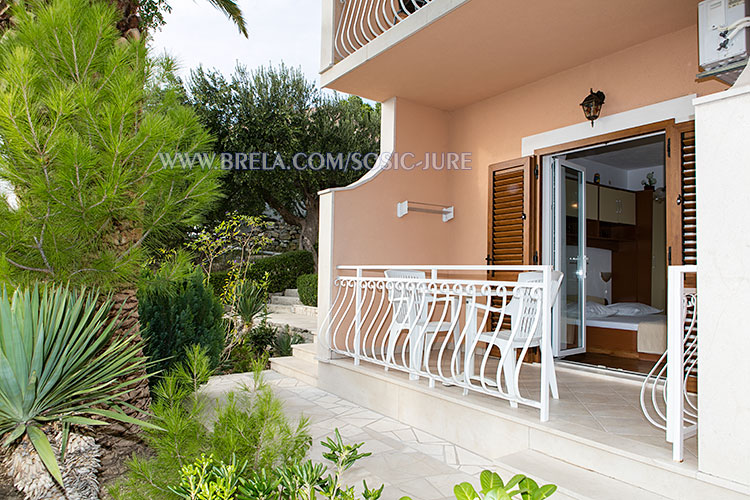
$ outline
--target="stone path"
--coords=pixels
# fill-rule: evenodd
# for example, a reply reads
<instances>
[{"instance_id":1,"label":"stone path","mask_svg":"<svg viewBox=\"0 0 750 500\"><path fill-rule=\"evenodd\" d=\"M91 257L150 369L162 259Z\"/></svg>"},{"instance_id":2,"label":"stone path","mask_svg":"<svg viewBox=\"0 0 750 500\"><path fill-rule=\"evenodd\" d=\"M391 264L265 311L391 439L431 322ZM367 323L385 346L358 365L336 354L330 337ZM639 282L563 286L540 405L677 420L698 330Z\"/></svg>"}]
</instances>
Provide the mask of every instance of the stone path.
<instances>
[{"instance_id":1,"label":"stone path","mask_svg":"<svg viewBox=\"0 0 750 500\"><path fill-rule=\"evenodd\" d=\"M467 481L478 487L480 472L485 469L495 470L505 479L510 478L515 472L500 469L489 460L453 444L294 379L274 372L265 372L266 380L284 404L286 413L295 420L302 414L310 419L310 432L314 441L309 456L316 461L325 462L320 455L325 449L319 444L337 428L346 442L366 442L361 450L373 454L357 463L345 475L346 482L361 491L364 479L370 488L385 484L382 500L397 500L406 495L415 500L453 499L453 485ZM247 373L213 377L203 390L209 397L221 399L224 394L244 384L252 385L252 376ZM553 498L557 500L570 498L558 492Z\"/></svg>"}]
</instances>

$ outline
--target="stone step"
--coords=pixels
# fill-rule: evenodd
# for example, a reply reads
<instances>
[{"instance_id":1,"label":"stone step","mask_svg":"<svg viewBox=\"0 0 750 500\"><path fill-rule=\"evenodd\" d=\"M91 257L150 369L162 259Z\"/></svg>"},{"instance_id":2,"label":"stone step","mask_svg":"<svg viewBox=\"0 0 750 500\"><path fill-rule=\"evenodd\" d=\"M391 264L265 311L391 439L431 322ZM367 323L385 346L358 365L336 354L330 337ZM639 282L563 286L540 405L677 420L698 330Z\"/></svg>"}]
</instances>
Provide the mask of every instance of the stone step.
<instances>
[{"instance_id":1,"label":"stone step","mask_svg":"<svg viewBox=\"0 0 750 500\"><path fill-rule=\"evenodd\" d=\"M273 313L294 314L292 315L304 316L310 318L317 318L317 308L300 304L280 304L274 303L272 298L272 302L268 304L268 308L269 312Z\"/></svg>"},{"instance_id":2,"label":"stone step","mask_svg":"<svg viewBox=\"0 0 750 500\"><path fill-rule=\"evenodd\" d=\"M536 451L526 450L502 457L496 461L499 467L512 471L520 471L532 478L540 484L554 484L558 486L558 492L579 500L622 499L657 500L664 497L638 487L598 473L549 456Z\"/></svg>"},{"instance_id":3,"label":"stone step","mask_svg":"<svg viewBox=\"0 0 750 500\"><path fill-rule=\"evenodd\" d=\"M283 295L272 295L270 298L270 304L279 305L288 305L292 306L297 305L302 305L302 304L298 297L295 297Z\"/></svg>"},{"instance_id":4,"label":"stone step","mask_svg":"<svg viewBox=\"0 0 750 500\"><path fill-rule=\"evenodd\" d=\"M310 361L292 356L286 357L271 358L271 369L283 375L291 377L313 386L317 386L317 381L318 365L317 361Z\"/></svg>"},{"instance_id":5,"label":"stone step","mask_svg":"<svg viewBox=\"0 0 750 500\"><path fill-rule=\"evenodd\" d=\"M300 359L317 363L317 345L314 343L306 343L302 344L297 344L293 346L294 358Z\"/></svg>"},{"instance_id":6,"label":"stone step","mask_svg":"<svg viewBox=\"0 0 750 500\"><path fill-rule=\"evenodd\" d=\"M286 289L283 294L284 296L289 297L299 297L299 293L297 289Z\"/></svg>"}]
</instances>

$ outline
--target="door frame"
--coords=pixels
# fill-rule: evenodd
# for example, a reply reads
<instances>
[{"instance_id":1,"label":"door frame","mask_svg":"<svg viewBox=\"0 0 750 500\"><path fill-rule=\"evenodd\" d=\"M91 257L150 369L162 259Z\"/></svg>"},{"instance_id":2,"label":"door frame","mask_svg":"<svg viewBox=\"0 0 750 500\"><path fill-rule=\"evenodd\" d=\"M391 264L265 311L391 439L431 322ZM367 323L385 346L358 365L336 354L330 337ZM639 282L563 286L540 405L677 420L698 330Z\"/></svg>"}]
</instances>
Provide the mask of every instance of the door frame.
<instances>
[{"instance_id":1,"label":"door frame","mask_svg":"<svg viewBox=\"0 0 750 500\"><path fill-rule=\"evenodd\" d=\"M552 200L552 191L553 187L549 181L551 170L554 166L553 157L576 151L594 148L636 139L645 136L664 133L665 139L665 153L672 147L669 143L674 134L685 122L678 123L672 118L591 137L533 150L540 171L541 195L536 201L536 207L541 213L541 223L540 256L541 263L547 265L557 265L552 260L553 250L555 243L552 230L553 212L555 208L552 203L548 203L545 210L545 201ZM563 298L559 295L553 308L553 326L557 331L557 338L559 338L563 305ZM668 162L669 158L665 156L665 185L669 182ZM670 235L667 233L667 245L670 241ZM553 352L557 353L557 346L553 346ZM554 334L550 337L555 338ZM585 347L585 338L583 343Z\"/></svg>"}]
</instances>

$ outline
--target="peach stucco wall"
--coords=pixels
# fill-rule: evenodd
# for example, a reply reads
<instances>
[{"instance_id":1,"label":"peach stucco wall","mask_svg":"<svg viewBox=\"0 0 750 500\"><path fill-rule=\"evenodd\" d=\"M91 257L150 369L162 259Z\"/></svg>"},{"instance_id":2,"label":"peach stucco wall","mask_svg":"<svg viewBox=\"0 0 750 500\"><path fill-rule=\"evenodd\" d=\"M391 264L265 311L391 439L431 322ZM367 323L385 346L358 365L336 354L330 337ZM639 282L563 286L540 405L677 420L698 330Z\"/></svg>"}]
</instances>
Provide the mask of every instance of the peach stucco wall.
<instances>
[{"instance_id":1,"label":"peach stucco wall","mask_svg":"<svg viewBox=\"0 0 750 500\"><path fill-rule=\"evenodd\" d=\"M473 169L465 171L386 170L367 183L355 189L335 192L332 265L353 264L483 264L486 253L487 185L487 167L491 164L521 156L521 139L527 136L582 122L583 118L579 103L591 87L603 90L607 96L603 112L605 116L694 93L702 95L725 89L725 85L712 81L697 84L694 77L697 70L696 27L691 27L647 42L452 112L430 108L396 97L395 120L395 150L420 156L426 152L471 152ZM455 219L444 224L438 215L414 213L402 218L396 218L396 202L408 200L455 205Z\"/></svg>"},{"instance_id":2,"label":"peach stucco wall","mask_svg":"<svg viewBox=\"0 0 750 500\"><path fill-rule=\"evenodd\" d=\"M397 203L406 200L437 204L452 203L449 197L450 187L443 172L432 170L390 168L382 172L372 180L352 190L341 190L334 193L334 228L333 265L440 263L449 263L453 253L443 244L451 239L456 224L442 222L439 215L412 213L401 219L396 216ZM441 152L446 150L448 139L448 124L445 112L398 100L395 108L396 151L409 151L419 158L427 152Z\"/></svg>"},{"instance_id":3,"label":"peach stucco wall","mask_svg":"<svg viewBox=\"0 0 750 500\"><path fill-rule=\"evenodd\" d=\"M521 157L521 138L585 121L579 104L591 87L606 92L606 101L602 111L602 117L691 94L703 95L725 89L726 85L713 81L698 83L694 80L697 69L696 26L669 34L531 84L474 104L451 113L449 120L449 149L457 151L472 151L475 167L472 176L461 176L450 184L458 211L467 214L473 222L469 224L458 224L453 236L462 243L455 247L452 257L455 263L481 264L486 254L486 232L488 183L487 166L501 161Z\"/></svg>"}]
</instances>

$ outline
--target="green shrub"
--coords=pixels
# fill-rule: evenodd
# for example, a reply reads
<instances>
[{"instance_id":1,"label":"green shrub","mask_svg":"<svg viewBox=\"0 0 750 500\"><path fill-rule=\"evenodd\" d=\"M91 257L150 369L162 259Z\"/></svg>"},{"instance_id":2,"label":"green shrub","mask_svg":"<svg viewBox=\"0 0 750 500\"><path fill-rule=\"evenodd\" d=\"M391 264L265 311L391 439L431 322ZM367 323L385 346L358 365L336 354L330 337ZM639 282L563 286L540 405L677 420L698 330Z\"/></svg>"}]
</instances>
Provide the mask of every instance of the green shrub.
<instances>
[{"instance_id":1,"label":"green shrub","mask_svg":"<svg viewBox=\"0 0 750 500\"><path fill-rule=\"evenodd\" d=\"M273 293L282 292L286 289L295 288L297 279L300 275L314 273L314 260L311 253L303 250L298 250L256 260L248 270L247 277L256 281L262 281L268 272L268 292Z\"/></svg>"},{"instance_id":2,"label":"green shrub","mask_svg":"<svg viewBox=\"0 0 750 500\"><path fill-rule=\"evenodd\" d=\"M320 443L330 451L323 453L323 457L334 463L333 474L322 464L310 461L298 462L275 468L266 467L250 474L246 473L248 462L239 462L233 458L231 463L215 459L214 455L207 456L201 455L194 463L184 466L181 471L180 482L177 486L170 485L169 490L186 500L198 499L203 500L291 500L302 499L357 500L354 486L342 485L342 474L352 466L356 461L371 455L371 453L360 453L359 449L364 443L350 445L343 442L338 429L335 429L335 440L330 438ZM371 490L363 480L362 500L378 500L381 496L385 486Z\"/></svg>"},{"instance_id":3,"label":"green shrub","mask_svg":"<svg viewBox=\"0 0 750 500\"><path fill-rule=\"evenodd\" d=\"M224 290L226 284L229 278L229 271L213 271L210 276L209 284L212 289L215 296L220 298Z\"/></svg>"},{"instance_id":4,"label":"green shrub","mask_svg":"<svg viewBox=\"0 0 750 500\"><path fill-rule=\"evenodd\" d=\"M279 331L274 340L272 346L274 355L279 357L292 356L293 354L293 345L299 344L304 342L304 338L297 333L291 334L288 324L285 329L281 331Z\"/></svg>"},{"instance_id":5,"label":"green shrub","mask_svg":"<svg viewBox=\"0 0 750 500\"><path fill-rule=\"evenodd\" d=\"M252 353L257 357L262 356L267 353L269 349L273 344L278 334L278 329L273 325L266 322L262 322L249 330L243 343L247 345Z\"/></svg>"},{"instance_id":6,"label":"green shrub","mask_svg":"<svg viewBox=\"0 0 750 500\"><path fill-rule=\"evenodd\" d=\"M147 279L138 292L141 331L145 341L144 352L148 357L156 362L156 370L167 370L176 363L183 360L186 347L196 344L205 348L211 367L217 367L223 349L227 327L223 319L223 307L210 288L204 286L204 275L198 268L187 275L169 282L168 286L151 287Z\"/></svg>"},{"instance_id":7,"label":"green shrub","mask_svg":"<svg viewBox=\"0 0 750 500\"><path fill-rule=\"evenodd\" d=\"M514 499L529 500L542 500L550 497L558 488L551 484L540 486L532 479L522 474L516 474L505 484L497 473L485 469L480 475L480 489L478 493L469 482L463 482L454 486L454 495L457 500L510 500ZM403 497L399 500L412 500L408 497Z\"/></svg>"},{"instance_id":8,"label":"green shrub","mask_svg":"<svg viewBox=\"0 0 750 500\"><path fill-rule=\"evenodd\" d=\"M160 424L161 430L149 430L144 437L154 454L149 457L134 457L128 464L129 473L108 489L110 494L115 500L149 500L179 498L190 485L181 483L181 477L195 477L199 482L210 483L216 478L213 469L213 463L242 464L242 473L251 478L255 471L291 466L304 458L312 442L307 429L309 424L307 418L301 418L297 425L292 425L282 410L282 404L263 380L261 365L256 366L252 387L244 387L222 399L223 403L212 410L205 400L205 396L194 390L208 379L208 362L204 349L192 348L187 351L186 361L162 377L152 392L154 399L151 409L154 423ZM224 470L232 477L237 477L239 473L235 470ZM215 422L212 429L206 428L205 421ZM224 496L190 497L218 499ZM199 469L191 469L191 465L197 465ZM211 468L201 471L204 465Z\"/></svg>"},{"instance_id":9,"label":"green shrub","mask_svg":"<svg viewBox=\"0 0 750 500\"><path fill-rule=\"evenodd\" d=\"M317 306L318 274L306 274L298 277L296 283L299 294L300 301L307 306Z\"/></svg>"}]
</instances>

